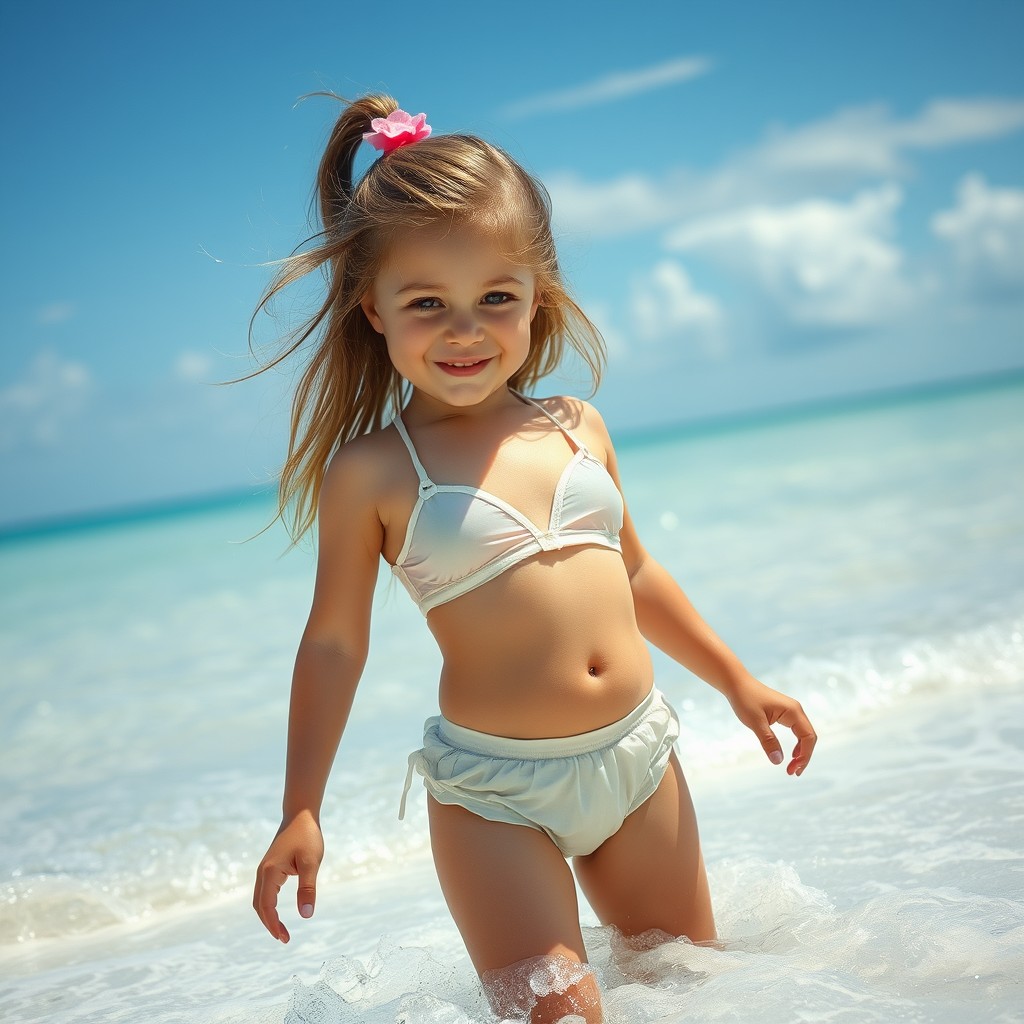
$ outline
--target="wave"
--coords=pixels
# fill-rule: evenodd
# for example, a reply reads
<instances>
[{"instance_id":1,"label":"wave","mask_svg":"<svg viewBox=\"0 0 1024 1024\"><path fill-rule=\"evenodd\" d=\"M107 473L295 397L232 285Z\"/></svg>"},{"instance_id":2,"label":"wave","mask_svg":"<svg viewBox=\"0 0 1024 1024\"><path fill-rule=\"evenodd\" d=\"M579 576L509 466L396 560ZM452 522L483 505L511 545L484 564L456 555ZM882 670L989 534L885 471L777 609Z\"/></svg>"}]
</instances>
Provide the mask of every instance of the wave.
<instances>
[{"instance_id":1,"label":"wave","mask_svg":"<svg viewBox=\"0 0 1024 1024\"><path fill-rule=\"evenodd\" d=\"M888 641L876 638L852 639L825 657L797 656L762 677L764 681L799 700L819 734L839 735L856 730L872 717L901 714L923 700L958 693L975 694L986 689L1019 686L1024 680L1024 617L1012 616L942 638L924 637ZM703 692L699 701L691 698L680 702L684 714L680 745L695 772L715 770L763 757L758 745L751 743L750 733L738 725L723 701L708 707L710 699Z\"/></svg>"},{"instance_id":2,"label":"wave","mask_svg":"<svg viewBox=\"0 0 1024 1024\"><path fill-rule=\"evenodd\" d=\"M789 866L745 858L712 866L709 877L718 900L719 943L698 945L655 932L629 938L612 928L585 928L586 948L603 990L607 1024L659 1021L665 1024L695 1020L729 1022L746 1019L749 1007L756 1004L758 1021L857 1020L859 1024L886 1024L895 1018L957 1024L983 1009L987 1020L1011 1020L1024 959L1024 908L1015 901L976 895L951 888L910 890L879 895L838 911L824 892L803 884ZM447 963L428 948L401 948L385 937L368 961L344 957L328 960L314 984L295 981L284 1024L311 1024L321 1021L423 1024L481 1024L492 1019L469 964Z\"/></svg>"},{"instance_id":3,"label":"wave","mask_svg":"<svg viewBox=\"0 0 1024 1024\"><path fill-rule=\"evenodd\" d=\"M64 835L36 841L35 849L3 849L0 859L20 863L0 887L0 946L44 939L79 936L115 925L136 923L172 909L199 908L252 887L257 863L278 825L266 817L255 795L264 780L231 776L210 777L197 784L204 796L183 795L175 804L160 807L160 817L106 832L94 811L68 817L50 828L60 828ZM397 821L398 788L389 784L355 802L339 794L360 793L360 779L351 772L339 772L333 777L333 794L324 801L323 828L331 838L331 854L320 873L321 883L333 884L399 870L409 859L427 856L428 838L423 808L410 808L406 823ZM265 780L276 789L279 779Z\"/></svg>"}]
</instances>

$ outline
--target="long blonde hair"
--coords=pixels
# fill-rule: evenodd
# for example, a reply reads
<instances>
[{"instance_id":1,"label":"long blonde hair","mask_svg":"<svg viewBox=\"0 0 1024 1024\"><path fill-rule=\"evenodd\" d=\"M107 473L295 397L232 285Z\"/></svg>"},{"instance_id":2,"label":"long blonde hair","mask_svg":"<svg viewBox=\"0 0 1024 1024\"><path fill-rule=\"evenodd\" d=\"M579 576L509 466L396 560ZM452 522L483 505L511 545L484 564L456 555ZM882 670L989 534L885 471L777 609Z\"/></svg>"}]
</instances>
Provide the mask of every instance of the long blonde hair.
<instances>
[{"instance_id":1,"label":"long blonde hair","mask_svg":"<svg viewBox=\"0 0 1024 1024\"><path fill-rule=\"evenodd\" d=\"M562 279L550 225L550 199L544 187L501 149L469 134L435 135L377 158L358 182L353 181L353 160L372 119L386 116L399 108L395 100L385 95L368 95L346 105L335 124L319 166L315 196L323 229L312 239L317 245L288 257L262 297L250 322L250 347L255 319L282 290L321 268L328 288L321 307L290 335L283 350L254 373L276 366L312 338L315 345L293 397L288 454L280 475L277 518L284 519L295 542L313 526L324 472L333 453L349 439L379 428L401 408L404 383L390 362L384 343L359 306L383 264L392 240L411 229L439 224L478 227L510 243L516 262L533 270L541 303L532 323L530 356L509 382L515 389L528 389L558 366L568 342L589 368L596 390L606 357L602 336L568 293Z\"/></svg>"}]
</instances>

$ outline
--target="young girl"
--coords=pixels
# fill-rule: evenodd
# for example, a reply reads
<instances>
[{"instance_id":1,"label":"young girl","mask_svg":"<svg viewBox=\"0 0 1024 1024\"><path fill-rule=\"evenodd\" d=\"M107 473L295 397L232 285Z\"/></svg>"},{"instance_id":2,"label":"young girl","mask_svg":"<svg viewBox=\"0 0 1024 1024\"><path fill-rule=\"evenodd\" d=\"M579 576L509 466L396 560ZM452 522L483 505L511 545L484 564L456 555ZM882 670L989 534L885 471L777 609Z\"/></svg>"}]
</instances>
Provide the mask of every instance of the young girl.
<instances>
[{"instance_id":1,"label":"young girl","mask_svg":"<svg viewBox=\"0 0 1024 1024\"><path fill-rule=\"evenodd\" d=\"M422 611L443 655L438 716L427 720L423 744L409 759L426 788L432 852L443 893L496 1014L540 1023L574 1013L590 1024L601 1020L600 998L582 938L572 872L600 920L629 936L655 929L696 942L714 940L715 931L693 807L673 746L678 734L677 716L654 685L648 640L719 690L776 765L785 759L771 725L789 726L798 738L786 772L800 776L811 756L816 736L798 703L756 681L700 617L675 582L644 550L624 506L612 442L595 408L572 397L533 399L525 393L554 368L569 343L598 377L604 355L600 335L567 293L557 264L546 191L506 153L474 136L431 136L423 114L411 118L389 97L374 94L347 105L335 125L317 177L323 231L318 248L291 258L260 304L313 269L327 270L328 297L283 358L309 338L317 343L294 400L290 450L281 478L280 512L291 511L296 537L318 524L318 564L311 612L299 646L292 687L282 825L258 868L253 906L274 938L290 940L275 906L286 877L297 874L299 913L311 917L323 844L318 811L367 653L371 602L380 557L385 558ZM359 181L353 180L353 160L364 139L382 152Z\"/></svg>"}]
</instances>

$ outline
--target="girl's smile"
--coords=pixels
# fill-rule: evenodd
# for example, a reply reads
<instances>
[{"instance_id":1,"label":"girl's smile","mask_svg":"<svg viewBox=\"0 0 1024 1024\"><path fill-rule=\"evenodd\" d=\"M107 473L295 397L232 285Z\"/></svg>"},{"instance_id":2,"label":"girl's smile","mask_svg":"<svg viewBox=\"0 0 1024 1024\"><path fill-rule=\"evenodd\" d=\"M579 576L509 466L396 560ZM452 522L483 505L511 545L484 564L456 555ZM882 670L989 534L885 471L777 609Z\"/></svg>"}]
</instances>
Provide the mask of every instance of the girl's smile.
<instances>
[{"instance_id":1,"label":"girl's smile","mask_svg":"<svg viewBox=\"0 0 1024 1024\"><path fill-rule=\"evenodd\" d=\"M491 359L480 359L482 360L464 361L443 361L438 364L442 370L453 376L460 377L467 377L472 376L481 371L490 363Z\"/></svg>"}]
</instances>

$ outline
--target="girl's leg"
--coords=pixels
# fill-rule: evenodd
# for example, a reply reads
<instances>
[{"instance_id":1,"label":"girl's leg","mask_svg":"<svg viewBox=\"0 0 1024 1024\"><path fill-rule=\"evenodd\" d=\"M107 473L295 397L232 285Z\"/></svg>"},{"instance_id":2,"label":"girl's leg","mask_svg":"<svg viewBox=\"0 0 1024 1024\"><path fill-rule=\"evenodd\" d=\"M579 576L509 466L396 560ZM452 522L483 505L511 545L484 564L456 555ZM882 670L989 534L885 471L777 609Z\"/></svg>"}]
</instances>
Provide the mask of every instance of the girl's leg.
<instances>
[{"instance_id":1,"label":"girl's leg","mask_svg":"<svg viewBox=\"0 0 1024 1024\"><path fill-rule=\"evenodd\" d=\"M599 1024L602 1020L599 991L593 974L578 967L586 962L573 876L560 851L544 833L530 827L489 821L457 806L443 805L427 797L433 857L444 896L497 1015L531 1020L532 1024L553 1024L565 1015L576 1014L588 1024ZM539 977L555 980L550 994L539 997L530 989L529 978L534 969L539 969Z\"/></svg>"},{"instance_id":2,"label":"girl's leg","mask_svg":"<svg viewBox=\"0 0 1024 1024\"><path fill-rule=\"evenodd\" d=\"M673 751L667 771L654 795L625 819L619 830L591 854L575 858L576 878L602 923L613 925L629 936L656 929L697 942L714 940L716 934L693 804L678 761Z\"/></svg>"}]
</instances>

